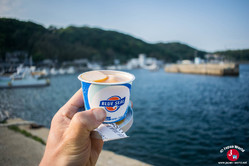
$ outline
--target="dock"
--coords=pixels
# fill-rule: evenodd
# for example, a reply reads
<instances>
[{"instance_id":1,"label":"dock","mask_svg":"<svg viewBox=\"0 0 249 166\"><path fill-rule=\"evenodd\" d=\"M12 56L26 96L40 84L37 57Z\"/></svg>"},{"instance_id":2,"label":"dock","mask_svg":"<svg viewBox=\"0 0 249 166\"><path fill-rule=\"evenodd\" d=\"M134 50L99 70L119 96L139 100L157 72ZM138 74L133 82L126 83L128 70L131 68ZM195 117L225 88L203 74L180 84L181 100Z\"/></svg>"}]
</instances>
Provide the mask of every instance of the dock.
<instances>
[{"instance_id":1,"label":"dock","mask_svg":"<svg viewBox=\"0 0 249 166\"><path fill-rule=\"evenodd\" d=\"M208 75L227 76L238 76L239 74L239 64L235 63L226 63L214 64L210 64L206 63L208 64L176 64L168 65L165 67L165 71L168 72L175 73L179 73L196 74Z\"/></svg>"}]
</instances>

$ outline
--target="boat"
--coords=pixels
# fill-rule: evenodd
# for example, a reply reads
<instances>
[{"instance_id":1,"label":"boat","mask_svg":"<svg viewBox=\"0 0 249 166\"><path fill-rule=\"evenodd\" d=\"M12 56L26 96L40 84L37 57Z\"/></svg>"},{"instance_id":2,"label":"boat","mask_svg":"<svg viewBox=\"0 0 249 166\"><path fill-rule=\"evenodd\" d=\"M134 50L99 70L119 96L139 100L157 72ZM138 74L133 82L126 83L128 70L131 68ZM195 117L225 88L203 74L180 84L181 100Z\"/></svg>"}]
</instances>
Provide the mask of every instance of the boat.
<instances>
[{"instance_id":1,"label":"boat","mask_svg":"<svg viewBox=\"0 0 249 166\"><path fill-rule=\"evenodd\" d=\"M6 76L0 76L0 88L10 88L27 87L35 87L46 86L50 84L50 80L48 79L41 79L33 75L32 74L31 69L28 67L23 67L22 65L17 68L17 72L8 77Z\"/></svg>"},{"instance_id":2,"label":"boat","mask_svg":"<svg viewBox=\"0 0 249 166\"><path fill-rule=\"evenodd\" d=\"M143 68L151 71L155 71L159 70L159 68L157 64L155 63L153 63L149 65L145 65Z\"/></svg>"},{"instance_id":3,"label":"boat","mask_svg":"<svg viewBox=\"0 0 249 166\"><path fill-rule=\"evenodd\" d=\"M10 76L7 76L4 75L0 76L0 82L3 81L11 81L11 80Z\"/></svg>"},{"instance_id":4,"label":"boat","mask_svg":"<svg viewBox=\"0 0 249 166\"><path fill-rule=\"evenodd\" d=\"M18 80L2 81L0 81L0 88L11 88L28 87L37 87L46 86L50 84L50 83L49 79L38 79L33 77L29 77L24 79Z\"/></svg>"},{"instance_id":5,"label":"boat","mask_svg":"<svg viewBox=\"0 0 249 166\"><path fill-rule=\"evenodd\" d=\"M58 73L62 75L66 73L66 72L67 71L62 68L60 68L58 72Z\"/></svg>"},{"instance_id":6,"label":"boat","mask_svg":"<svg viewBox=\"0 0 249 166\"><path fill-rule=\"evenodd\" d=\"M58 73L58 72L55 68L51 68L50 71L50 75L57 75Z\"/></svg>"},{"instance_id":7,"label":"boat","mask_svg":"<svg viewBox=\"0 0 249 166\"><path fill-rule=\"evenodd\" d=\"M38 78L38 79L41 78L47 78L48 76L48 69L45 69L45 68L41 70L36 70L35 66L33 70L31 70L31 72L32 76Z\"/></svg>"},{"instance_id":8,"label":"boat","mask_svg":"<svg viewBox=\"0 0 249 166\"><path fill-rule=\"evenodd\" d=\"M66 71L67 74L74 74L75 72L75 71L74 67L70 66L72 67L69 67Z\"/></svg>"}]
</instances>

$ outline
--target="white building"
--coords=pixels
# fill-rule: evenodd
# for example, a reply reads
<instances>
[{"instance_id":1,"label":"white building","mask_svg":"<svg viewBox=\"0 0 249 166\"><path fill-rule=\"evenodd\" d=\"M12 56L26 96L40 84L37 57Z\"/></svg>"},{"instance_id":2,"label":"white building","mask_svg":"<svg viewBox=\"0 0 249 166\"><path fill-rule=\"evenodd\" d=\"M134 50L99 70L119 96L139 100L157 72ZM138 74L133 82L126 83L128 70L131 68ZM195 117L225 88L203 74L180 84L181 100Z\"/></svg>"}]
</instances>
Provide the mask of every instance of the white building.
<instances>
[{"instance_id":1,"label":"white building","mask_svg":"<svg viewBox=\"0 0 249 166\"><path fill-rule=\"evenodd\" d=\"M138 58L133 58L128 61L127 65L127 69L142 68L147 69L151 67L152 65L153 67L154 68L158 68L159 65L163 64L163 62L158 60L156 58L148 57L147 59L145 54L139 54Z\"/></svg>"},{"instance_id":2,"label":"white building","mask_svg":"<svg viewBox=\"0 0 249 166\"><path fill-rule=\"evenodd\" d=\"M139 54L138 60L139 64L140 67L144 67L146 63L146 55L144 54Z\"/></svg>"},{"instance_id":3,"label":"white building","mask_svg":"<svg viewBox=\"0 0 249 166\"><path fill-rule=\"evenodd\" d=\"M196 64L200 64L205 63L205 60L200 58L201 57L195 57L194 62Z\"/></svg>"},{"instance_id":4,"label":"white building","mask_svg":"<svg viewBox=\"0 0 249 166\"><path fill-rule=\"evenodd\" d=\"M139 60L137 58L134 58L130 59L127 63L127 69L130 69L139 68L140 64L139 66Z\"/></svg>"}]
</instances>

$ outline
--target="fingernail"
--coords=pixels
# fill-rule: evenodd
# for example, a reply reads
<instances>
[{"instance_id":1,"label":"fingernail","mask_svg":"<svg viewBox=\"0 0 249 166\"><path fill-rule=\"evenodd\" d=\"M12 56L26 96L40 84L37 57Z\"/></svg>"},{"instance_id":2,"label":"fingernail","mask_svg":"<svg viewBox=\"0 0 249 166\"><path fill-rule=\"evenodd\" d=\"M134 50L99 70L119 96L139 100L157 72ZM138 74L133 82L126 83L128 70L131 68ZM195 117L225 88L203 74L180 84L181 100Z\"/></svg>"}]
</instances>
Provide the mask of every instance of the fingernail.
<instances>
[{"instance_id":1,"label":"fingernail","mask_svg":"<svg viewBox=\"0 0 249 166\"><path fill-rule=\"evenodd\" d=\"M104 109L100 108L96 108L92 110L95 117L97 121L102 122L104 121L106 117L106 113Z\"/></svg>"}]
</instances>

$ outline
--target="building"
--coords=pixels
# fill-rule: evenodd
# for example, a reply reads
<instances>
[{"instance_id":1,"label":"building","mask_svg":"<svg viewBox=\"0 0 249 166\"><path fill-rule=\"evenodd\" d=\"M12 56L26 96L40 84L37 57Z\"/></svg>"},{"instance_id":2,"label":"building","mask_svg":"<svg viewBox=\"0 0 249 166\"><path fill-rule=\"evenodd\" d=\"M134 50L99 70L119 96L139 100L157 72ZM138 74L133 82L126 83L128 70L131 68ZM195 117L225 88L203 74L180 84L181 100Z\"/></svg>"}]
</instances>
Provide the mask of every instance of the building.
<instances>
[{"instance_id":1,"label":"building","mask_svg":"<svg viewBox=\"0 0 249 166\"><path fill-rule=\"evenodd\" d=\"M2 70L2 72L6 72L8 73L15 72L17 68L20 65L18 64L22 64L29 65L30 61L30 59L28 57L28 53L24 51L15 51L13 52L6 52L5 56L5 60L2 62L1 62L0 66L0 70Z\"/></svg>"},{"instance_id":2,"label":"building","mask_svg":"<svg viewBox=\"0 0 249 166\"><path fill-rule=\"evenodd\" d=\"M141 68L146 69L151 66L155 66L156 68L160 68L158 67L163 66L163 61L157 60L156 58L150 57L146 57L146 55L144 54L139 54L138 58L134 58L130 59L127 63L127 69Z\"/></svg>"}]
</instances>

